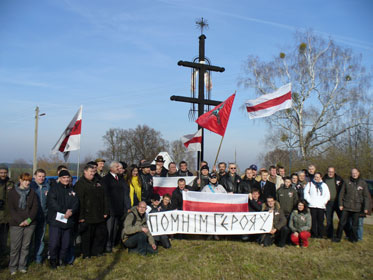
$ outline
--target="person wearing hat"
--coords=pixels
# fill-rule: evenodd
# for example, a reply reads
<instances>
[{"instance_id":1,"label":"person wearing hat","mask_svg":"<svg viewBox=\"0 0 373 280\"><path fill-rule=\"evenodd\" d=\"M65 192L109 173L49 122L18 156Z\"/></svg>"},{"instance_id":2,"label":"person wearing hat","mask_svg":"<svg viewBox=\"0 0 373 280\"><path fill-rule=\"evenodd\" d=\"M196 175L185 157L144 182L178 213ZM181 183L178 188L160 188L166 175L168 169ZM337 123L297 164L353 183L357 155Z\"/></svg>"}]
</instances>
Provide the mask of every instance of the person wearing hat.
<instances>
[{"instance_id":1,"label":"person wearing hat","mask_svg":"<svg viewBox=\"0 0 373 280\"><path fill-rule=\"evenodd\" d=\"M104 171L105 162L106 162L105 160L101 158L97 158L95 161L97 164L97 174L102 178L107 174Z\"/></svg>"},{"instance_id":2,"label":"person wearing hat","mask_svg":"<svg viewBox=\"0 0 373 280\"><path fill-rule=\"evenodd\" d=\"M208 165L203 165L200 169L200 173L198 177L193 181L193 186L194 190L199 191L205 186L208 184L209 184L209 176L208 178L209 173L209 169Z\"/></svg>"},{"instance_id":3,"label":"person wearing hat","mask_svg":"<svg viewBox=\"0 0 373 280\"><path fill-rule=\"evenodd\" d=\"M209 184L205 185L201 191L202 192L219 193L227 193L227 192L223 186L219 184L217 178L217 174L214 172L213 172L209 174Z\"/></svg>"},{"instance_id":4,"label":"person wearing hat","mask_svg":"<svg viewBox=\"0 0 373 280\"><path fill-rule=\"evenodd\" d=\"M163 156L159 155L158 155L155 160L156 164L156 166L157 166L161 169L160 173L160 177L166 177L168 172L168 171L164 166L165 159L164 161Z\"/></svg>"},{"instance_id":5,"label":"person wearing hat","mask_svg":"<svg viewBox=\"0 0 373 280\"><path fill-rule=\"evenodd\" d=\"M75 222L73 215L79 211L79 200L70 183L71 181L71 174L66 170L60 170L58 184L49 190L47 197L47 204L48 212L47 219L49 226L49 244L50 266L54 270L61 261L62 266L67 264L67 258L70 246L71 246L71 240L72 232Z\"/></svg>"},{"instance_id":6,"label":"person wearing hat","mask_svg":"<svg viewBox=\"0 0 373 280\"><path fill-rule=\"evenodd\" d=\"M150 174L153 178L156 174L156 165L152 164L150 166Z\"/></svg>"},{"instance_id":7,"label":"person wearing hat","mask_svg":"<svg viewBox=\"0 0 373 280\"><path fill-rule=\"evenodd\" d=\"M7 201L8 194L11 189L14 188L14 183L8 176L8 167L2 164L0 167L0 258L3 254L5 256L7 252L7 243L9 228L8 220Z\"/></svg>"},{"instance_id":8,"label":"person wearing hat","mask_svg":"<svg viewBox=\"0 0 373 280\"><path fill-rule=\"evenodd\" d=\"M146 161L142 162L140 166L141 170L139 172L139 180L140 178L142 188L141 193L142 191L141 196L142 200L146 202L149 205L151 202L151 197L153 193L153 178L150 174L150 167L151 163Z\"/></svg>"}]
</instances>

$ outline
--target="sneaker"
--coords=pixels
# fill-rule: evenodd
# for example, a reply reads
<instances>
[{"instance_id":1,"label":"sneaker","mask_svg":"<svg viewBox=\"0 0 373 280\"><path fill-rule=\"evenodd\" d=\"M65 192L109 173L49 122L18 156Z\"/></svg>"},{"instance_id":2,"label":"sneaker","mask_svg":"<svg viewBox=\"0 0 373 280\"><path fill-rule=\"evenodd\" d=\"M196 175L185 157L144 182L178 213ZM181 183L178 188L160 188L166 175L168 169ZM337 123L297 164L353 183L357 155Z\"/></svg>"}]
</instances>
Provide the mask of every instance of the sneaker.
<instances>
[{"instance_id":1,"label":"sneaker","mask_svg":"<svg viewBox=\"0 0 373 280\"><path fill-rule=\"evenodd\" d=\"M341 239L337 238L333 238L332 241L333 242L337 243L341 242Z\"/></svg>"},{"instance_id":2,"label":"sneaker","mask_svg":"<svg viewBox=\"0 0 373 280\"><path fill-rule=\"evenodd\" d=\"M298 245L296 245L296 248L300 248L300 246Z\"/></svg>"},{"instance_id":3,"label":"sneaker","mask_svg":"<svg viewBox=\"0 0 373 280\"><path fill-rule=\"evenodd\" d=\"M26 269L23 269L19 270L19 271L24 274L28 272L27 271Z\"/></svg>"},{"instance_id":4,"label":"sneaker","mask_svg":"<svg viewBox=\"0 0 373 280\"><path fill-rule=\"evenodd\" d=\"M14 271L9 274L12 276L16 275L16 271Z\"/></svg>"}]
</instances>

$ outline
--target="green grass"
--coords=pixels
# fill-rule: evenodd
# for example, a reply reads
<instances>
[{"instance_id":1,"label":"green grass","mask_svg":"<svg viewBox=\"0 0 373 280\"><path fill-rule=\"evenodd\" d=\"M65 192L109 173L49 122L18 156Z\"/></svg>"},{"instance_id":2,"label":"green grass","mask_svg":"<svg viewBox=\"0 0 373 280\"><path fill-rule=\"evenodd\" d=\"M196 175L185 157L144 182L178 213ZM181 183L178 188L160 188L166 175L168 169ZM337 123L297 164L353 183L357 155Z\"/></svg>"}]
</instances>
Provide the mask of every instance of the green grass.
<instances>
[{"instance_id":1,"label":"green grass","mask_svg":"<svg viewBox=\"0 0 373 280\"><path fill-rule=\"evenodd\" d=\"M364 225L364 240L354 244L344 240L340 243L333 243L329 240L319 240L311 239L309 248L297 248L293 246L288 246L284 248L279 248L275 246L264 248L254 243L235 241L176 240L172 240L172 248L168 250L161 248L157 255L144 257L128 253L121 249L114 253L101 257L84 260L78 258L73 266L58 269L54 271L50 270L46 263L42 265L31 264L26 275L17 274L11 278L6 265L6 260L3 260L0 272L0 279L65 279L69 280L78 279L155 279L159 280L184 279L373 279L373 272L371 267L373 260L373 225Z\"/></svg>"}]
</instances>

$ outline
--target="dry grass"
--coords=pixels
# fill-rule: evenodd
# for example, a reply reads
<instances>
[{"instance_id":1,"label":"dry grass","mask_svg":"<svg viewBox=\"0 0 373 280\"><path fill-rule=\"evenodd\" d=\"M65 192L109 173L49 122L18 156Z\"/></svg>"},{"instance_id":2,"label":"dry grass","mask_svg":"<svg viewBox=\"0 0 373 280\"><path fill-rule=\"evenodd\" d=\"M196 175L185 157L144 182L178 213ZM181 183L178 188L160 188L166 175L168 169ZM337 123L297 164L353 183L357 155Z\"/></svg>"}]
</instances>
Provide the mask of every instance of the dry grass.
<instances>
[{"instance_id":1,"label":"dry grass","mask_svg":"<svg viewBox=\"0 0 373 280\"><path fill-rule=\"evenodd\" d=\"M291 246L280 248L274 246L267 248L263 248L254 243L245 243L238 241L173 240L170 250L160 249L158 255L143 257L137 255L129 254L123 250L101 257L88 260L77 259L73 266L58 269L54 271L50 270L47 264L40 265L32 264L26 275L18 274L11 278L8 269L2 265L0 272L0 279L65 279L69 280L78 279L163 279L171 280L176 279L373 279L373 273L371 269L371 264L373 260L373 225L365 225L364 240L356 244L346 241L336 244L327 239L319 240L311 239L309 248L305 249Z\"/></svg>"}]
</instances>

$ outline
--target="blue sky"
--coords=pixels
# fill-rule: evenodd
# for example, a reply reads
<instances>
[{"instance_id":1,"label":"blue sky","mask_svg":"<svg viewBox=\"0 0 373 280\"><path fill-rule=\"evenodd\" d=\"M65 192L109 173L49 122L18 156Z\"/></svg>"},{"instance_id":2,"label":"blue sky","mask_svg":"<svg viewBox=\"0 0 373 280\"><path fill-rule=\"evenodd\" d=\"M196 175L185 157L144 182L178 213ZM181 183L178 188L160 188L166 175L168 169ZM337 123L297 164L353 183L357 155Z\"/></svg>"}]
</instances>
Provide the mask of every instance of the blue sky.
<instances>
[{"instance_id":1,"label":"blue sky","mask_svg":"<svg viewBox=\"0 0 373 280\"><path fill-rule=\"evenodd\" d=\"M206 17L210 26L206 33L206 55L214 65L225 67L225 73L213 73L213 99L224 100L236 90L237 95L219 159L233 162L235 148L239 165L243 168L254 162L258 163L258 154L272 148L265 145L265 132L267 128L262 120L251 121L239 108L245 100L255 97L253 89L245 89L237 85L245 58L249 55L255 55L268 60L278 55L280 48L292 42L295 31L312 28L316 33L326 38L330 36L340 45L353 49L354 53L363 55L363 62L371 71L373 63L373 1L367 0L347 1L343 0L319 1L269 1L179 1L163 0L159 1L91 0L1 0L0 5L0 93L2 108L0 112L1 135L0 140L0 162L9 162L21 158L31 161L33 153L34 111L37 104L46 115L40 118L38 155L47 155L81 104L83 105L83 133L81 141L81 157L94 156L103 146L102 137L109 128L133 128L140 124L146 124L161 132L165 139L174 140L196 131L196 124L188 119L189 104L169 101L171 95L190 95L190 69L177 66L179 60L191 60L198 55L198 40L199 32L193 24L198 17ZM214 159L221 136L206 131L206 159L211 163ZM72 152L71 161L76 161L77 152Z\"/></svg>"}]
</instances>

